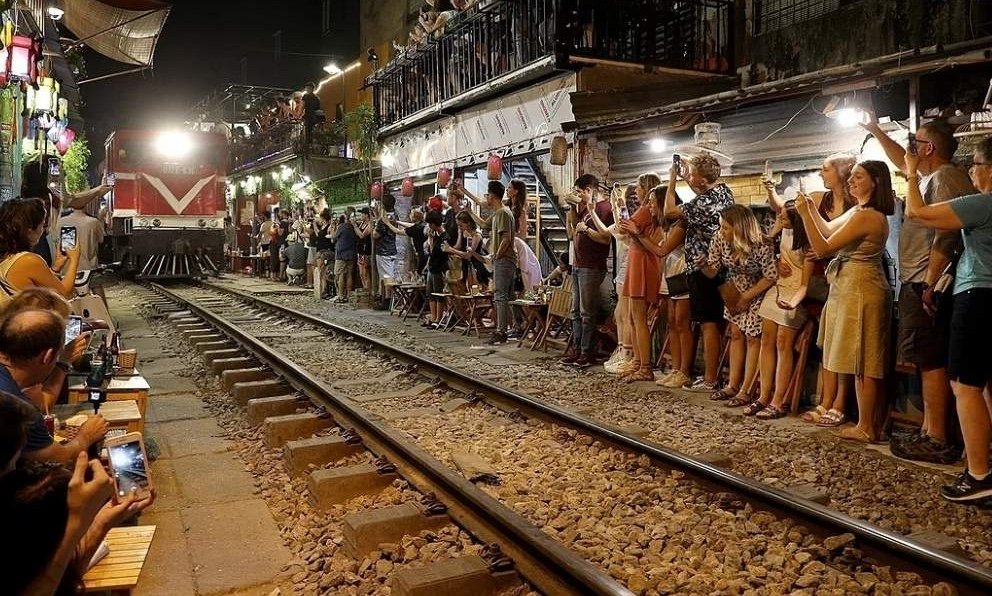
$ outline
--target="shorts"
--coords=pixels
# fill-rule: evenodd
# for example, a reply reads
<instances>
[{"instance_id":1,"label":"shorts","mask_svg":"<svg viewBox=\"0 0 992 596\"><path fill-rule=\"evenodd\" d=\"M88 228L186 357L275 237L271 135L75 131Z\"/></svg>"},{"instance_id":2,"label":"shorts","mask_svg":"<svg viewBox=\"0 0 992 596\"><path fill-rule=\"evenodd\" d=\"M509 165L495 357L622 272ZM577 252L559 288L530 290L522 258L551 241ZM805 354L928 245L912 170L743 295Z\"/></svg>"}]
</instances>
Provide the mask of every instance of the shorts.
<instances>
[{"instance_id":1,"label":"shorts","mask_svg":"<svg viewBox=\"0 0 992 596\"><path fill-rule=\"evenodd\" d=\"M924 370L946 367L948 358L948 330L946 325L927 314L922 303L923 285L913 283L904 283L901 287L898 299L898 330L897 357L898 361L913 364Z\"/></svg>"},{"instance_id":2,"label":"shorts","mask_svg":"<svg viewBox=\"0 0 992 596\"><path fill-rule=\"evenodd\" d=\"M375 260L378 272L380 278L392 278L396 277L396 255L391 255L387 256L381 255L376 255Z\"/></svg>"},{"instance_id":3,"label":"shorts","mask_svg":"<svg viewBox=\"0 0 992 596\"><path fill-rule=\"evenodd\" d=\"M296 269L287 267L286 271L287 275L294 276L300 276L306 273L306 269Z\"/></svg>"},{"instance_id":4,"label":"shorts","mask_svg":"<svg viewBox=\"0 0 992 596\"><path fill-rule=\"evenodd\" d=\"M989 339L992 335L992 288L976 288L955 294L950 326L950 341L948 355L948 373L950 380L974 387L984 387L992 378L992 369L989 365L987 349Z\"/></svg>"},{"instance_id":5,"label":"shorts","mask_svg":"<svg viewBox=\"0 0 992 596\"><path fill-rule=\"evenodd\" d=\"M720 282L718 278L711 279L700 271L695 271L688 274L691 321L701 323L724 323L724 304L719 291Z\"/></svg>"},{"instance_id":6,"label":"shorts","mask_svg":"<svg viewBox=\"0 0 992 596\"><path fill-rule=\"evenodd\" d=\"M350 272L354 265L354 261L343 259L339 259L334 262L334 275L343 275Z\"/></svg>"},{"instance_id":7,"label":"shorts","mask_svg":"<svg viewBox=\"0 0 992 596\"><path fill-rule=\"evenodd\" d=\"M444 301L444 298L437 297L432 294L440 294L445 293L445 284L447 276L447 272L440 272L438 273L428 272L426 278L426 286L425 290L430 301Z\"/></svg>"}]
</instances>

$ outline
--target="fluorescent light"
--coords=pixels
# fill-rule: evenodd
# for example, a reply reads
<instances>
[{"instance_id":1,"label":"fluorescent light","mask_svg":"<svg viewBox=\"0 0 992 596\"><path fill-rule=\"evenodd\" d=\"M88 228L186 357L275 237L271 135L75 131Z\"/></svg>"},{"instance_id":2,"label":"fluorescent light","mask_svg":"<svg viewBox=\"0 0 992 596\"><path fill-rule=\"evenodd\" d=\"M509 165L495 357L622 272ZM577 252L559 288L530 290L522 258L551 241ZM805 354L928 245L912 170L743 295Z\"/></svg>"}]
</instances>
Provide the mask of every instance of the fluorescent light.
<instances>
[{"instance_id":1,"label":"fluorescent light","mask_svg":"<svg viewBox=\"0 0 992 596\"><path fill-rule=\"evenodd\" d=\"M865 112L860 108L841 108L830 113L828 116L837 121L843 128L850 128L864 122L865 116Z\"/></svg>"},{"instance_id":2,"label":"fluorescent light","mask_svg":"<svg viewBox=\"0 0 992 596\"><path fill-rule=\"evenodd\" d=\"M652 152L656 153L660 153L664 151L668 146L668 142L661 138L656 137L651 139L648 143Z\"/></svg>"},{"instance_id":3,"label":"fluorescent light","mask_svg":"<svg viewBox=\"0 0 992 596\"><path fill-rule=\"evenodd\" d=\"M342 73L342 70L334 63L329 63L323 67L323 70L330 75L334 76Z\"/></svg>"}]
</instances>

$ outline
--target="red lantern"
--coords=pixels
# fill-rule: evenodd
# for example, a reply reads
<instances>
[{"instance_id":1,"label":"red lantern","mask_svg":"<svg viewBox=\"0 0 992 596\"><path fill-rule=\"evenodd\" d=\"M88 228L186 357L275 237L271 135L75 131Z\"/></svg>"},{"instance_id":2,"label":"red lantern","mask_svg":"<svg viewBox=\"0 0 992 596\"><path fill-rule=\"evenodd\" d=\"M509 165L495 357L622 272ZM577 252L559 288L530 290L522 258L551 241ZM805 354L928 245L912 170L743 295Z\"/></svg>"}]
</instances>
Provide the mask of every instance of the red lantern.
<instances>
[{"instance_id":1,"label":"red lantern","mask_svg":"<svg viewBox=\"0 0 992 596\"><path fill-rule=\"evenodd\" d=\"M502 157L495 153L491 153L487 162L487 176L489 180L498 180L502 179L503 167Z\"/></svg>"},{"instance_id":2,"label":"red lantern","mask_svg":"<svg viewBox=\"0 0 992 596\"><path fill-rule=\"evenodd\" d=\"M438 170L437 179L437 184L439 188L443 188L447 187L450 182L452 177L452 173L451 168L443 167Z\"/></svg>"},{"instance_id":3,"label":"red lantern","mask_svg":"<svg viewBox=\"0 0 992 596\"><path fill-rule=\"evenodd\" d=\"M14 79L26 81L33 84L38 77L37 62L41 54L41 45L39 41L27 36L15 35L5 53L6 60L0 67L6 70L0 76L4 82Z\"/></svg>"},{"instance_id":4,"label":"red lantern","mask_svg":"<svg viewBox=\"0 0 992 596\"><path fill-rule=\"evenodd\" d=\"M405 197L412 197L415 193L415 187L413 179L411 177L407 177L402 181L401 190L401 194Z\"/></svg>"},{"instance_id":5,"label":"red lantern","mask_svg":"<svg viewBox=\"0 0 992 596\"><path fill-rule=\"evenodd\" d=\"M381 181L377 181L372 184L371 189L371 198L375 200L381 200L383 193L383 186Z\"/></svg>"},{"instance_id":6,"label":"red lantern","mask_svg":"<svg viewBox=\"0 0 992 596\"><path fill-rule=\"evenodd\" d=\"M56 143L56 147L60 155L65 155L69 149L77 134L71 128L65 128L62 134Z\"/></svg>"}]
</instances>

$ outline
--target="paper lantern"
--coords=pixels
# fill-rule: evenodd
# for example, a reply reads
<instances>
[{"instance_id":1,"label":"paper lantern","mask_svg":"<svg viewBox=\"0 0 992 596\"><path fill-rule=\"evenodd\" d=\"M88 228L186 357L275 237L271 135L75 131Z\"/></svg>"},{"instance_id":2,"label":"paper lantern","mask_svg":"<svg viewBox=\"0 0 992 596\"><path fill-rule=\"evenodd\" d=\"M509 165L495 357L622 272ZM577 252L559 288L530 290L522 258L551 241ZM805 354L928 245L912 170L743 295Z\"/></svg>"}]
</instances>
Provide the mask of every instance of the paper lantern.
<instances>
[{"instance_id":1,"label":"paper lantern","mask_svg":"<svg viewBox=\"0 0 992 596\"><path fill-rule=\"evenodd\" d=\"M487 176L489 180L500 180L502 177L503 166L502 157L495 153L490 153L487 163Z\"/></svg>"},{"instance_id":2,"label":"paper lantern","mask_svg":"<svg viewBox=\"0 0 992 596\"><path fill-rule=\"evenodd\" d=\"M559 166L567 164L568 150L568 143L566 137L563 135L557 135L552 139L550 149L550 164Z\"/></svg>"},{"instance_id":3,"label":"paper lantern","mask_svg":"<svg viewBox=\"0 0 992 596\"><path fill-rule=\"evenodd\" d=\"M66 128L57 143L56 147L60 155L65 155L75 139L76 135L74 131L70 128Z\"/></svg>"},{"instance_id":4,"label":"paper lantern","mask_svg":"<svg viewBox=\"0 0 992 596\"><path fill-rule=\"evenodd\" d=\"M34 83L37 78L37 63L41 53L41 41L33 38L21 35L14 35L6 51L5 71L3 75L4 82L15 79Z\"/></svg>"},{"instance_id":5,"label":"paper lantern","mask_svg":"<svg viewBox=\"0 0 992 596\"><path fill-rule=\"evenodd\" d=\"M447 187L450 182L452 177L452 173L451 168L443 167L438 170L437 179L437 184L439 188L443 188Z\"/></svg>"},{"instance_id":6,"label":"paper lantern","mask_svg":"<svg viewBox=\"0 0 992 596\"><path fill-rule=\"evenodd\" d=\"M43 78L38 81L38 88L29 87L27 92L26 105L28 109L34 112L55 112L58 108L59 99L58 95L60 88L59 82L52 78Z\"/></svg>"},{"instance_id":7,"label":"paper lantern","mask_svg":"<svg viewBox=\"0 0 992 596\"><path fill-rule=\"evenodd\" d=\"M375 181L371 186L371 190L370 194L372 199L377 200L381 200L383 193L383 186L381 181Z\"/></svg>"},{"instance_id":8,"label":"paper lantern","mask_svg":"<svg viewBox=\"0 0 992 596\"><path fill-rule=\"evenodd\" d=\"M407 177L402 181L401 190L401 194L405 197L412 197L415 193L415 187L413 179L411 177Z\"/></svg>"}]
</instances>

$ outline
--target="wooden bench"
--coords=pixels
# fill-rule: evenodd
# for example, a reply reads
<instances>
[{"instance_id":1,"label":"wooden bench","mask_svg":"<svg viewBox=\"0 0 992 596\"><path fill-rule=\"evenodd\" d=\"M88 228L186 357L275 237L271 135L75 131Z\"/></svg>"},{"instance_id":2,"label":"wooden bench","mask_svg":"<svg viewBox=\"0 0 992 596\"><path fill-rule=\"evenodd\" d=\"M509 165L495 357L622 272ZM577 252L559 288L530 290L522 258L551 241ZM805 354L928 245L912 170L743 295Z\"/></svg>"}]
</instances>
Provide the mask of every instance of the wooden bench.
<instances>
[{"instance_id":1,"label":"wooden bench","mask_svg":"<svg viewBox=\"0 0 992 596\"><path fill-rule=\"evenodd\" d=\"M123 401L132 400L136 402L139 411L143 417L146 412L150 386L145 378L138 374L128 376L120 376L112 378L107 389L107 401ZM85 384L85 378L77 377L69 387L68 402L73 403L87 402L89 389Z\"/></svg>"},{"instance_id":2,"label":"wooden bench","mask_svg":"<svg viewBox=\"0 0 992 596\"><path fill-rule=\"evenodd\" d=\"M111 529L105 539L110 553L87 571L83 578L83 592L109 591L113 594L129 594L135 588L156 529L154 525L146 526L120 527Z\"/></svg>"}]
</instances>

